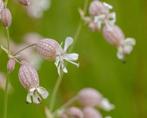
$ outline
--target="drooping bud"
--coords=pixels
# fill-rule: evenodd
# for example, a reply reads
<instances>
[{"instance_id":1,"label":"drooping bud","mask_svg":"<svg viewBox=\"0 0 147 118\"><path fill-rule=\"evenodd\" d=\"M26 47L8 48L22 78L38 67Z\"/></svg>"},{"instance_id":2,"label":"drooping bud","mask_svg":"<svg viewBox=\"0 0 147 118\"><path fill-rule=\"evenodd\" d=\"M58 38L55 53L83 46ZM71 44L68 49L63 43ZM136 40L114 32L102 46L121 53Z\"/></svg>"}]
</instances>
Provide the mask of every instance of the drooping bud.
<instances>
[{"instance_id":1,"label":"drooping bud","mask_svg":"<svg viewBox=\"0 0 147 118\"><path fill-rule=\"evenodd\" d=\"M102 99L102 96L99 92L92 88L86 88L84 89L83 89L79 92L78 97L78 101L79 101L81 105L85 106L89 106L93 107L98 105L98 103L99 105Z\"/></svg>"},{"instance_id":2,"label":"drooping bud","mask_svg":"<svg viewBox=\"0 0 147 118\"><path fill-rule=\"evenodd\" d=\"M103 34L107 42L108 42L116 47L118 51L117 50L117 55L118 59L123 60L124 60L125 56L126 55L130 54L132 52L133 48L134 47L136 43L135 39L131 38L125 38L124 34L120 28L118 26L114 25L110 25L106 24L108 25L104 26L103 30Z\"/></svg>"},{"instance_id":3,"label":"drooping bud","mask_svg":"<svg viewBox=\"0 0 147 118\"><path fill-rule=\"evenodd\" d=\"M10 58L8 61L7 65L7 69L9 72L13 72L15 68L16 61L14 59Z\"/></svg>"},{"instance_id":4,"label":"drooping bud","mask_svg":"<svg viewBox=\"0 0 147 118\"><path fill-rule=\"evenodd\" d=\"M104 26L103 31L103 35L107 42L117 47L121 45L125 38L124 34L120 28L118 26L114 25L108 25L108 24Z\"/></svg>"},{"instance_id":5,"label":"drooping bud","mask_svg":"<svg viewBox=\"0 0 147 118\"><path fill-rule=\"evenodd\" d=\"M89 14L93 16L95 16L103 14L108 14L110 9L112 9L112 6L109 5L98 0L96 0L92 1L92 3L90 5L89 10Z\"/></svg>"},{"instance_id":6,"label":"drooping bud","mask_svg":"<svg viewBox=\"0 0 147 118\"><path fill-rule=\"evenodd\" d=\"M75 107L70 107L72 108L67 109L66 113L67 113L69 117L74 118L84 118L84 116L82 112L79 108Z\"/></svg>"},{"instance_id":7,"label":"drooping bud","mask_svg":"<svg viewBox=\"0 0 147 118\"><path fill-rule=\"evenodd\" d=\"M48 93L46 89L42 87L39 86L39 77L37 71L32 66L27 63L23 63L20 68L19 71L19 78L20 82L22 85L22 86L28 90L28 94L26 100L29 103L34 103L38 104L40 103L42 99L46 99L48 97Z\"/></svg>"},{"instance_id":8,"label":"drooping bud","mask_svg":"<svg viewBox=\"0 0 147 118\"><path fill-rule=\"evenodd\" d=\"M9 27L11 25L12 21L12 16L10 10L8 8L4 8L1 12L1 21L4 26L5 27Z\"/></svg>"},{"instance_id":9,"label":"drooping bud","mask_svg":"<svg viewBox=\"0 0 147 118\"><path fill-rule=\"evenodd\" d=\"M59 49L60 46L58 42L52 39L45 39L38 41L36 44L36 51L42 56L46 59L51 60L55 60L56 59L57 49Z\"/></svg>"},{"instance_id":10,"label":"drooping bud","mask_svg":"<svg viewBox=\"0 0 147 118\"><path fill-rule=\"evenodd\" d=\"M19 2L23 5L27 6L30 5L30 0L19 0Z\"/></svg>"},{"instance_id":11,"label":"drooping bud","mask_svg":"<svg viewBox=\"0 0 147 118\"><path fill-rule=\"evenodd\" d=\"M92 107L85 107L83 110L84 118L102 118L102 116L99 111L98 111Z\"/></svg>"}]
</instances>

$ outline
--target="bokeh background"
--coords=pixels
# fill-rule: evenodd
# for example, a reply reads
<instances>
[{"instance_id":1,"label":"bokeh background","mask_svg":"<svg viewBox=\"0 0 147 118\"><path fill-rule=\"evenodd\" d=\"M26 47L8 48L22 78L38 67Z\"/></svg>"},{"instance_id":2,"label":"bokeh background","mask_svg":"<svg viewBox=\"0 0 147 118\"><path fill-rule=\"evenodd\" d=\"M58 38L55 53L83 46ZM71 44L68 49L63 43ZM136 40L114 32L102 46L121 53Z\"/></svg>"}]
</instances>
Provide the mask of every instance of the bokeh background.
<instances>
[{"instance_id":1,"label":"bokeh background","mask_svg":"<svg viewBox=\"0 0 147 118\"><path fill-rule=\"evenodd\" d=\"M90 87L96 88L98 90L113 103L116 107L114 111L107 113L103 113L110 115L114 118L147 118L147 34L147 0L104 0L114 6L113 7L117 14L117 24L122 28L126 35L126 36L130 36L135 38L137 42L135 49L131 55L127 58L127 62L125 64L120 62L116 57L116 51L111 45L107 44L100 33L92 33L84 24L83 26L77 42L74 48L74 51L80 53L80 68L78 69L71 65L68 65L69 73L65 75L60 89L57 98L57 106L62 104L71 97L75 95L81 88ZM36 32L40 34L45 37L50 37L62 42L66 36L74 36L75 33L80 21L80 17L77 10L84 6L84 0L52 0L50 9L44 13L44 16L40 19L35 19L28 16L25 10L25 8L15 2L10 0L8 5L12 12L13 16L13 23L10 29L10 33L11 37L14 42L19 43L22 41L22 37L27 33L32 32ZM9 95L8 114L8 118L45 118L44 111L44 106L48 104L50 97L40 105L29 105L25 103L26 91L22 87L19 82L18 77L18 64L16 69L10 76L10 80L14 89L13 93ZM39 70L40 80L42 85L48 89L51 93L55 83L57 79L57 73L53 63L46 61L45 60ZM0 57L0 71L6 72L7 57L5 53L1 52ZM2 118L3 108L3 100L4 92L0 89L0 118ZM5 31L1 24L0 29L0 35L5 36Z\"/></svg>"}]
</instances>

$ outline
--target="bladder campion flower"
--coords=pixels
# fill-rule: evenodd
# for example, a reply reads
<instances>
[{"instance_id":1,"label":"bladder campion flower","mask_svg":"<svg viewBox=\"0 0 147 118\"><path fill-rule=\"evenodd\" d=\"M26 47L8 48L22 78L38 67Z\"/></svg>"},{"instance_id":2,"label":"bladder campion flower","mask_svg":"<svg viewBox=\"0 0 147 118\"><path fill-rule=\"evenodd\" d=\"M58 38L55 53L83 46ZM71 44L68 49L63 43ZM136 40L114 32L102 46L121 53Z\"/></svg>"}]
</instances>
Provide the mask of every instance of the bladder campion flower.
<instances>
[{"instance_id":1,"label":"bladder campion flower","mask_svg":"<svg viewBox=\"0 0 147 118\"><path fill-rule=\"evenodd\" d=\"M65 61L69 62L77 66L79 66L79 64L73 61L77 61L79 56L77 53L67 53L68 49L71 45L73 43L73 39L71 37L67 37L65 41L64 47L62 48L60 44L56 41L52 39L46 39L40 40L40 41L36 43L36 49L38 53L46 59L51 60L55 60L55 64L57 68L58 73L60 76L62 72L66 73L68 72L66 66L64 62Z\"/></svg>"},{"instance_id":2,"label":"bladder campion flower","mask_svg":"<svg viewBox=\"0 0 147 118\"><path fill-rule=\"evenodd\" d=\"M58 73L60 76L62 72L67 73L68 73L68 71L64 62L64 60L70 63L75 65L75 66L79 67L79 64L74 61L77 61L79 57L79 54L75 53L67 53L67 52L69 48L73 42L73 38L71 37L67 37L65 40L64 46L65 47L61 48L62 47L58 48L57 53L55 64L57 68L58 72Z\"/></svg>"},{"instance_id":3,"label":"bladder campion flower","mask_svg":"<svg viewBox=\"0 0 147 118\"><path fill-rule=\"evenodd\" d=\"M25 62L22 62L24 63L20 66L19 73L19 79L23 87L27 89L28 91L27 97L26 100L28 103L33 103L38 104L40 103L42 99L46 99L48 97L48 93L46 89L42 87L39 86L39 77L37 71L29 64Z\"/></svg>"},{"instance_id":4,"label":"bladder campion flower","mask_svg":"<svg viewBox=\"0 0 147 118\"><path fill-rule=\"evenodd\" d=\"M89 16L86 16L85 18L84 13L81 12L84 12L80 10L80 14L83 20L88 24L89 28L93 31L100 31L103 25L105 25L106 22L109 22L109 24L115 24L116 20L116 17L115 12L110 11L114 8L112 6L104 2L102 2L98 0L93 0L90 5L89 8Z\"/></svg>"},{"instance_id":5,"label":"bladder campion flower","mask_svg":"<svg viewBox=\"0 0 147 118\"><path fill-rule=\"evenodd\" d=\"M135 39L131 38L125 38L125 36L121 29L117 26L116 25L112 25L106 24L108 25L104 26L103 30L103 34L107 42L108 42L116 47L118 51L117 50L117 55L118 59L123 60L125 59L125 55L127 55L131 53L133 49L133 48L135 45L136 44Z\"/></svg>"}]
</instances>

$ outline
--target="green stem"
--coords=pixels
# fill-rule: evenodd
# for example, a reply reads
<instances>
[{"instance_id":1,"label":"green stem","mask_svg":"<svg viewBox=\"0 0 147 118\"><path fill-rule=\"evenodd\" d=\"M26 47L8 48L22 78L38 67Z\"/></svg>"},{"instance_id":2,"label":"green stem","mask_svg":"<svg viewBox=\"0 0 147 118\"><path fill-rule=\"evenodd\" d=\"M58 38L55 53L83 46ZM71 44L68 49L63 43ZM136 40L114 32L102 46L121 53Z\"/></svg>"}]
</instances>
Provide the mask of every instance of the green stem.
<instances>
[{"instance_id":1,"label":"green stem","mask_svg":"<svg viewBox=\"0 0 147 118\"><path fill-rule=\"evenodd\" d=\"M82 21L81 19L80 22L74 35L74 42L71 48L70 49L71 52L75 46L75 45L77 42L77 41L82 29L82 24L83 26ZM84 14L86 14L88 6L88 4L89 0L85 0L83 11L84 11Z\"/></svg>"},{"instance_id":2,"label":"green stem","mask_svg":"<svg viewBox=\"0 0 147 118\"><path fill-rule=\"evenodd\" d=\"M27 49L36 45L37 44L31 44L27 46L14 53L13 56L16 56L17 55L26 49Z\"/></svg>"},{"instance_id":3,"label":"green stem","mask_svg":"<svg viewBox=\"0 0 147 118\"><path fill-rule=\"evenodd\" d=\"M63 74L60 75L62 76L58 76L55 86L53 90L53 91L50 102L50 106L49 106L51 113L53 111L55 103L57 93L61 84L63 76Z\"/></svg>"},{"instance_id":4,"label":"green stem","mask_svg":"<svg viewBox=\"0 0 147 118\"><path fill-rule=\"evenodd\" d=\"M70 106L71 105L77 100L77 96L72 97L69 101L68 101L64 104L56 111L55 110L55 114L57 111L63 110Z\"/></svg>"},{"instance_id":5,"label":"green stem","mask_svg":"<svg viewBox=\"0 0 147 118\"><path fill-rule=\"evenodd\" d=\"M64 75L62 72L62 75L58 77L58 79L57 80L54 88L53 91L50 102L50 106L49 106L51 113L54 109L55 102L56 100L56 96L62 81L63 75ZM78 27L74 36L74 42L73 47L76 43L82 28L82 21L80 21L80 23ZM88 4L88 0L85 0L84 9L84 13L86 13ZM74 48L72 47L70 51Z\"/></svg>"},{"instance_id":6,"label":"green stem","mask_svg":"<svg viewBox=\"0 0 147 118\"><path fill-rule=\"evenodd\" d=\"M10 42L9 41L10 37L9 28L7 26L6 31L7 39L6 37L7 43L7 47L9 53L10 51Z\"/></svg>"},{"instance_id":7,"label":"green stem","mask_svg":"<svg viewBox=\"0 0 147 118\"><path fill-rule=\"evenodd\" d=\"M8 88L9 78L9 74L7 72L7 76L5 84L5 89L4 102L4 113L3 118L7 118L7 114L8 104Z\"/></svg>"}]
</instances>

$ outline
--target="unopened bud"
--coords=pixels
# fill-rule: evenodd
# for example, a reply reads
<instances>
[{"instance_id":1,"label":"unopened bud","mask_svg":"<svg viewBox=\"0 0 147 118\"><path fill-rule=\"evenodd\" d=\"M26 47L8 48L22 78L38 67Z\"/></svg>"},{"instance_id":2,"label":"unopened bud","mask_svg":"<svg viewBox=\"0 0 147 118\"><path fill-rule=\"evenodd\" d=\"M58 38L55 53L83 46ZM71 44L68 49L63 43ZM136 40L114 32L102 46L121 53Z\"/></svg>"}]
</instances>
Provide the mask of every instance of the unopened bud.
<instances>
[{"instance_id":1,"label":"unopened bud","mask_svg":"<svg viewBox=\"0 0 147 118\"><path fill-rule=\"evenodd\" d=\"M102 96L99 92L92 88L86 88L84 89L83 89L79 92L78 97L78 101L84 106L89 106L93 107L98 105L99 104L100 104L102 97Z\"/></svg>"},{"instance_id":2,"label":"unopened bud","mask_svg":"<svg viewBox=\"0 0 147 118\"><path fill-rule=\"evenodd\" d=\"M4 8L1 12L1 19L2 23L5 27L9 27L11 25L12 21L12 16L10 10L8 8Z\"/></svg>"},{"instance_id":3,"label":"unopened bud","mask_svg":"<svg viewBox=\"0 0 147 118\"><path fill-rule=\"evenodd\" d=\"M19 0L19 2L23 5L27 6L30 5L30 0Z\"/></svg>"},{"instance_id":4,"label":"unopened bud","mask_svg":"<svg viewBox=\"0 0 147 118\"><path fill-rule=\"evenodd\" d=\"M99 111L98 111L92 107L87 107L83 109L84 118L102 118L102 116Z\"/></svg>"},{"instance_id":5,"label":"unopened bud","mask_svg":"<svg viewBox=\"0 0 147 118\"><path fill-rule=\"evenodd\" d=\"M36 44L36 49L38 53L46 59L53 60L56 58L57 50L58 48L59 50L59 46L58 42L52 39L45 39L38 41Z\"/></svg>"},{"instance_id":6,"label":"unopened bud","mask_svg":"<svg viewBox=\"0 0 147 118\"><path fill-rule=\"evenodd\" d=\"M15 68L16 61L14 59L10 58L8 61L7 65L7 69L9 72L13 72Z\"/></svg>"}]
</instances>

